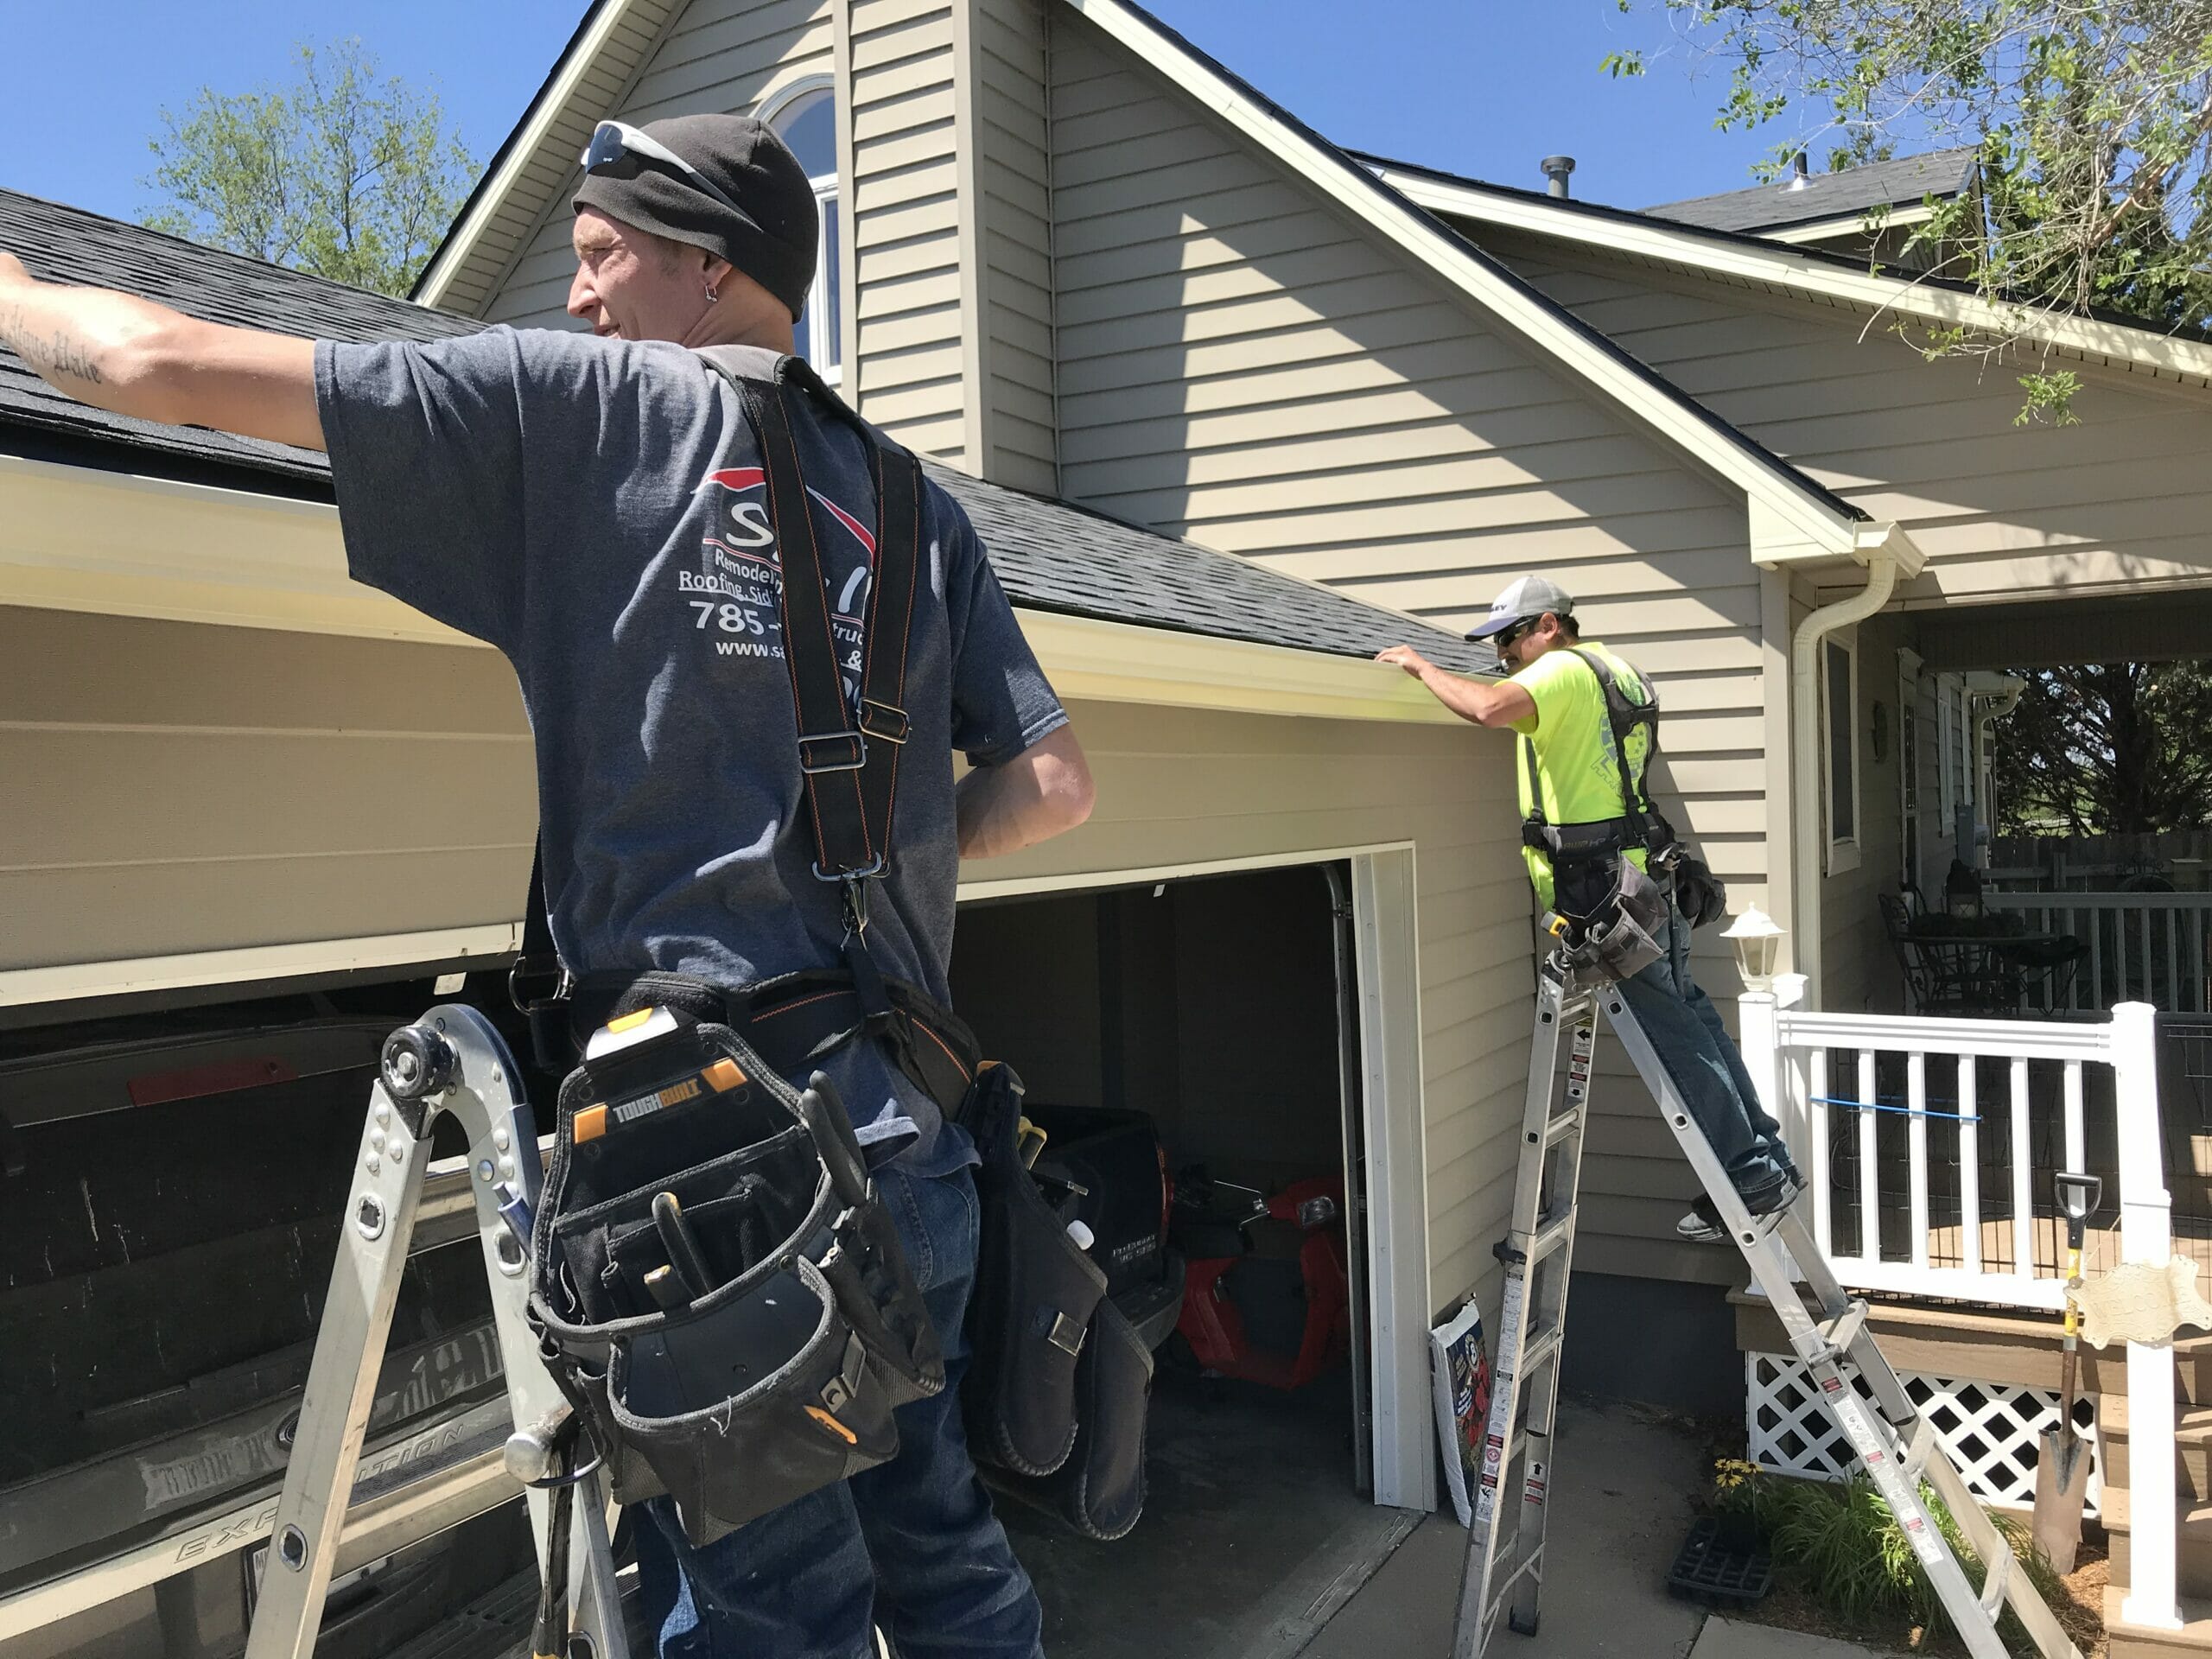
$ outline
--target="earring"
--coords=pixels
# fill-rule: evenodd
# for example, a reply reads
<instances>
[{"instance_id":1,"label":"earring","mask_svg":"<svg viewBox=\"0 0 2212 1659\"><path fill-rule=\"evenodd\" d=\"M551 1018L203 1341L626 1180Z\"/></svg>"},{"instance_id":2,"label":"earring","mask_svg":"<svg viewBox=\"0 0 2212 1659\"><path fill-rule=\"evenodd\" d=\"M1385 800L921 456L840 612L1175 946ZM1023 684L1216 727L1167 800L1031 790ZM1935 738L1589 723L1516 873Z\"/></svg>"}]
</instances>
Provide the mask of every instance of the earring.
<instances>
[{"instance_id":1,"label":"earring","mask_svg":"<svg viewBox=\"0 0 2212 1659\"><path fill-rule=\"evenodd\" d=\"M709 304L716 302L718 298L717 290L713 285L709 284L705 287L704 292L707 300Z\"/></svg>"}]
</instances>

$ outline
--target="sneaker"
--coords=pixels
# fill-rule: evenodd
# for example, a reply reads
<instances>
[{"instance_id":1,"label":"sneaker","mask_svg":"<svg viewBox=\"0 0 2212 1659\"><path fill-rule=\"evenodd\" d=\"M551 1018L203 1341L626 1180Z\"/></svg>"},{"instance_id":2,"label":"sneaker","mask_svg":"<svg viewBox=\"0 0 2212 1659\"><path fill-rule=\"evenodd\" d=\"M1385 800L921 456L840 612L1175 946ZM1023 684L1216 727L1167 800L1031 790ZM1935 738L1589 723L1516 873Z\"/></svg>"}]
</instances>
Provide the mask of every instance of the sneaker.
<instances>
[{"instance_id":1,"label":"sneaker","mask_svg":"<svg viewBox=\"0 0 2212 1659\"><path fill-rule=\"evenodd\" d=\"M1678 1220L1675 1230L1678 1239L1686 1242L1702 1243L1721 1243L1728 1239L1728 1232L1719 1218L1717 1211L1709 1198L1701 1196L1694 1201L1692 1210Z\"/></svg>"},{"instance_id":2,"label":"sneaker","mask_svg":"<svg viewBox=\"0 0 2212 1659\"><path fill-rule=\"evenodd\" d=\"M1693 1243L1721 1243L1729 1239L1729 1231L1720 1220L1716 1208L1709 1198L1701 1195L1694 1201L1692 1210L1677 1222L1675 1231L1679 1240ZM1794 1168L1786 1169L1782 1178L1753 1196L1744 1196L1745 1206L1753 1217L1770 1216L1787 1208L1803 1192L1803 1179Z\"/></svg>"}]
</instances>

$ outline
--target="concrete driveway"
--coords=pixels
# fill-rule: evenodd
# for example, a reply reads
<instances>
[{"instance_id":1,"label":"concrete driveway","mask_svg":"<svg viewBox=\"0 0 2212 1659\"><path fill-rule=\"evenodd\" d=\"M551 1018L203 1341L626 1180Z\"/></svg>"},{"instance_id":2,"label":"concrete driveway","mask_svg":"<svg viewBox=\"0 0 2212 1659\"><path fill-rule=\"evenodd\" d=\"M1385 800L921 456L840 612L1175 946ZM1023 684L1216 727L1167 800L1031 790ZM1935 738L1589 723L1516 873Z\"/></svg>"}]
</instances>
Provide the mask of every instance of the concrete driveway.
<instances>
[{"instance_id":1,"label":"concrete driveway","mask_svg":"<svg viewBox=\"0 0 2212 1659\"><path fill-rule=\"evenodd\" d=\"M1485 1659L1872 1659L1866 1648L1710 1616L1706 1608L1668 1595L1665 1574L1692 1518L1691 1498L1707 1478L1697 1445L1680 1431L1624 1408L1562 1406L1553 1474L1548 1567L1539 1630L1532 1638L1497 1633ZM1466 1535L1446 1514L1427 1517L1303 1651L1299 1659L1446 1659Z\"/></svg>"}]
</instances>

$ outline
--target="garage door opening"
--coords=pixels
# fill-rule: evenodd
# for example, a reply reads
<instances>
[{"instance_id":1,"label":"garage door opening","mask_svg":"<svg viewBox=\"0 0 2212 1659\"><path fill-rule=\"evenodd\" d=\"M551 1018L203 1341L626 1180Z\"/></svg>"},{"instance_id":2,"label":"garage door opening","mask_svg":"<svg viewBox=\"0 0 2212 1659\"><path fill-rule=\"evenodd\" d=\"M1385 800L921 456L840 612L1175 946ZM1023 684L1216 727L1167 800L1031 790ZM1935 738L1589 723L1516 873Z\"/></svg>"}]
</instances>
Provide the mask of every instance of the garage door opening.
<instances>
[{"instance_id":1,"label":"garage door opening","mask_svg":"<svg viewBox=\"0 0 2212 1659\"><path fill-rule=\"evenodd\" d=\"M1159 1321L1145 1517L1127 1539L1091 1543L1007 1496L998 1505L1046 1603L1047 1650L1071 1659L1265 1653L1285 1622L1307 1618L1347 1567L1388 1552L1403 1517L1373 1505L1371 1366L1358 970L1350 864L1341 861L969 904L961 911L952 969L955 1003L990 1055L1012 1064L1026 1083L1031 1112L1085 1180L1121 1186L1152 1180L1142 1203L1119 1191L1085 1205L1102 1232L1093 1258L1140 1262L1146 1283L1182 1283ZM1146 1287L1121 1274L1115 1290L1126 1308L1147 1306ZM1143 1252L1164 1233L1176 1261L1154 1272Z\"/></svg>"}]
</instances>

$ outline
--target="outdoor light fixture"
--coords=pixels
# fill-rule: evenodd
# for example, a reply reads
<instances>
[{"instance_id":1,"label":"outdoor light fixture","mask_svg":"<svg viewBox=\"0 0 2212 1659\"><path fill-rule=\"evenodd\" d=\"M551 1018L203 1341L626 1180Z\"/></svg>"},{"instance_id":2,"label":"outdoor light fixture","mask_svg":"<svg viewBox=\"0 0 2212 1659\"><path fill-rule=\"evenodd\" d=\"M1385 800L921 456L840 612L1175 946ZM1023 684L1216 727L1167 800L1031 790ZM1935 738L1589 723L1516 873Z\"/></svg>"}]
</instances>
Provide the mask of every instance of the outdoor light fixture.
<instances>
[{"instance_id":1,"label":"outdoor light fixture","mask_svg":"<svg viewBox=\"0 0 2212 1659\"><path fill-rule=\"evenodd\" d=\"M1771 988L1781 938L1784 931L1756 906L1751 906L1721 936L1732 942L1741 977L1747 989L1764 992Z\"/></svg>"}]
</instances>

